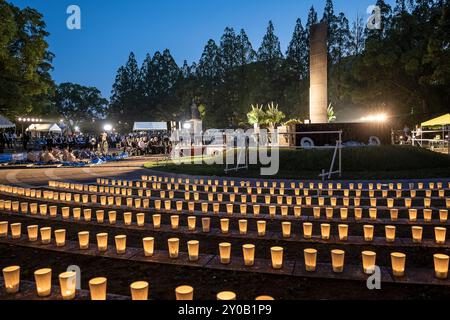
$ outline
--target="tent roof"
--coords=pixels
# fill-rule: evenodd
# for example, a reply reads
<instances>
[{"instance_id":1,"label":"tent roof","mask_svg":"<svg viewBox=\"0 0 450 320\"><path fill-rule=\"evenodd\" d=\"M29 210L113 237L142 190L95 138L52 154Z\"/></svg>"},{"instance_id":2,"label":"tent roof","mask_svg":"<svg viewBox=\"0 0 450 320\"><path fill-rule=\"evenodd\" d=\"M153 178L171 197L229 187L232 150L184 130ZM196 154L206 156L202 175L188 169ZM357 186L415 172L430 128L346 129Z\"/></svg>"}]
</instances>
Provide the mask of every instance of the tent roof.
<instances>
[{"instance_id":1,"label":"tent roof","mask_svg":"<svg viewBox=\"0 0 450 320\"><path fill-rule=\"evenodd\" d=\"M133 131L145 131L158 130L162 130L166 131L168 127L166 122L135 122L134 124Z\"/></svg>"},{"instance_id":2,"label":"tent roof","mask_svg":"<svg viewBox=\"0 0 450 320\"><path fill-rule=\"evenodd\" d=\"M423 127L434 127L450 125L450 114L446 114L446 115L441 116L423 123L420 125Z\"/></svg>"},{"instance_id":3,"label":"tent roof","mask_svg":"<svg viewBox=\"0 0 450 320\"><path fill-rule=\"evenodd\" d=\"M0 128L11 128L15 127L15 124L14 124L9 120L3 116L0 115Z\"/></svg>"},{"instance_id":4,"label":"tent roof","mask_svg":"<svg viewBox=\"0 0 450 320\"><path fill-rule=\"evenodd\" d=\"M56 124L31 124L27 129L27 131L31 131L48 132L60 132L62 131L60 127Z\"/></svg>"}]
</instances>

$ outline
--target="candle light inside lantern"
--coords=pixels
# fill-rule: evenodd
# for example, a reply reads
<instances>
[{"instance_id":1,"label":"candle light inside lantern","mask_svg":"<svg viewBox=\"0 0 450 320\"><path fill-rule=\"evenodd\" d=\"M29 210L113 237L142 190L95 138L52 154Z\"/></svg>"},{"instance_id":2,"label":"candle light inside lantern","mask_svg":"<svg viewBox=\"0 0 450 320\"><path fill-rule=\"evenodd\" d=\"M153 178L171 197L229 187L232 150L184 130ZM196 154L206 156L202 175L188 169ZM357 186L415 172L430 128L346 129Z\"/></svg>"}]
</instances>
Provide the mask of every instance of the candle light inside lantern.
<instances>
[{"instance_id":1,"label":"candle light inside lantern","mask_svg":"<svg viewBox=\"0 0 450 320\"><path fill-rule=\"evenodd\" d=\"M314 272L316 270L317 260L317 250L313 249L305 249L304 252L305 265L306 271L310 272Z\"/></svg>"},{"instance_id":2,"label":"candle light inside lantern","mask_svg":"<svg viewBox=\"0 0 450 320\"><path fill-rule=\"evenodd\" d=\"M20 286L20 267L18 266L9 266L11 267L6 267L3 269L3 273L5 289L7 293L15 293L19 292Z\"/></svg>"},{"instance_id":3,"label":"candle light inside lantern","mask_svg":"<svg viewBox=\"0 0 450 320\"><path fill-rule=\"evenodd\" d=\"M239 220L239 231L241 235L246 235L247 233L248 225L247 220Z\"/></svg>"},{"instance_id":4,"label":"candle light inside lantern","mask_svg":"<svg viewBox=\"0 0 450 320\"><path fill-rule=\"evenodd\" d=\"M313 226L312 223L303 223L303 233L304 239L311 239L312 237Z\"/></svg>"},{"instance_id":5,"label":"candle light inside lantern","mask_svg":"<svg viewBox=\"0 0 450 320\"><path fill-rule=\"evenodd\" d=\"M47 205L45 204L41 204L40 206L39 204L40 215L45 216L47 215Z\"/></svg>"},{"instance_id":6,"label":"candle light inside lantern","mask_svg":"<svg viewBox=\"0 0 450 320\"><path fill-rule=\"evenodd\" d=\"M326 217L328 220L332 220L334 215L334 209L331 207L327 207L326 210Z\"/></svg>"},{"instance_id":7,"label":"candle light inside lantern","mask_svg":"<svg viewBox=\"0 0 450 320\"><path fill-rule=\"evenodd\" d=\"M172 238L168 240L169 258L174 259L178 258L179 252L179 239L177 238Z\"/></svg>"},{"instance_id":8,"label":"candle light inside lantern","mask_svg":"<svg viewBox=\"0 0 450 320\"><path fill-rule=\"evenodd\" d=\"M145 223L145 214L143 213L137 213L136 215L137 225L140 227L144 227Z\"/></svg>"},{"instance_id":9,"label":"candle light inside lantern","mask_svg":"<svg viewBox=\"0 0 450 320\"><path fill-rule=\"evenodd\" d=\"M292 227L291 222L282 222L282 234L283 238L290 238L291 236L291 229Z\"/></svg>"},{"instance_id":10,"label":"candle light inside lantern","mask_svg":"<svg viewBox=\"0 0 450 320\"><path fill-rule=\"evenodd\" d=\"M160 229L161 225L161 215L159 214L155 214L152 216L153 224L154 229Z\"/></svg>"},{"instance_id":11,"label":"candle light inside lantern","mask_svg":"<svg viewBox=\"0 0 450 320\"><path fill-rule=\"evenodd\" d=\"M61 294L64 300L72 300L75 298L76 294L76 273L71 271L67 272L64 272L59 275L59 280L61 292Z\"/></svg>"},{"instance_id":12,"label":"candle light inside lantern","mask_svg":"<svg viewBox=\"0 0 450 320\"><path fill-rule=\"evenodd\" d=\"M241 247L243 248L243 252L244 264L246 266L253 266L254 264L255 249L255 245L251 244L245 244Z\"/></svg>"},{"instance_id":13,"label":"candle light inside lantern","mask_svg":"<svg viewBox=\"0 0 450 320\"><path fill-rule=\"evenodd\" d=\"M102 224L104 221L104 210L97 210L96 213L96 217L97 223Z\"/></svg>"},{"instance_id":14,"label":"candle light inside lantern","mask_svg":"<svg viewBox=\"0 0 450 320\"><path fill-rule=\"evenodd\" d=\"M188 241L187 246L188 244L188 251L189 261L193 261L191 262L198 261L199 259L199 241L195 240L190 240L192 241Z\"/></svg>"},{"instance_id":15,"label":"candle light inside lantern","mask_svg":"<svg viewBox=\"0 0 450 320\"><path fill-rule=\"evenodd\" d=\"M374 226L372 225L364 225L364 240L368 242L374 241L373 240L374 236Z\"/></svg>"},{"instance_id":16,"label":"candle light inside lantern","mask_svg":"<svg viewBox=\"0 0 450 320\"><path fill-rule=\"evenodd\" d=\"M234 292L228 291L224 291L219 293L218 293L216 297L218 301L229 301L236 300L236 294Z\"/></svg>"},{"instance_id":17,"label":"candle light inside lantern","mask_svg":"<svg viewBox=\"0 0 450 320\"><path fill-rule=\"evenodd\" d=\"M253 212L254 216L258 216L260 213L260 205L253 205Z\"/></svg>"},{"instance_id":18,"label":"candle light inside lantern","mask_svg":"<svg viewBox=\"0 0 450 320\"><path fill-rule=\"evenodd\" d=\"M0 238L3 238L8 236L8 221L1 221L0 224Z\"/></svg>"},{"instance_id":19,"label":"candle light inside lantern","mask_svg":"<svg viewBox=\"0 0 450 320\"><path fill-rule=\"evenodd\" d=\"M64 247L66 242L66 230L62 229L59 229L54 231L55 237L56 246L59 247Z\"/></svg>"},{"instance_id":20,"label":"candle light inside lantern","mask_svg":"<svg viewBox=\"0 0 450 320\"><path fill-rule=\"evenodd\" d=\"M348 225L344 224L340 224L339 226L338 224L339 239L342 241L347 241L348 239L348 229L349 229Z\"/></svg>"},{"instance_id":21,"label":"candle light inside lantern","mask_svg":"<svg viewBox=\"0 0 450 320\"><path fill-rule=\"evenodd\" d=\"M362 254L363 269L364 273L370 275L374 273L375 272L376 254L375 252L369 251L363 251Z\"/></svg>"},{"instance_id":22,"label":"candle light inside lantern","mask_svg":"<svg viewBox=\"0 0 450 320\"><path fill-rule=\"evenodd\" d=\"M271 250L271 254L272 268L275 269L282 269L283 267L283 251L284 251L282 247L272 247Z\"/></svg>"},{"instance_id":23,"label":"candle light inside lantern","mask_svg":"<svg viewBox=\"0 0 450 320\"><path fill-rule=\"evenodd\" d=\"M172 215L170 218L171 222L171 226L172 230L178 230L179 226L179 218L181 218L177 215Z\"/></svg>"},{"instance_id":24,"label":"candle light inside lantern","mask_svg":"<svg viewBox=\"0 0 450 320\"><path fill-rule=\"evenodd\" d=\"M390 209L390 213L391 221L397 221L398 219L398 211L399 213L398 209Z\"/></svg>"},{"instance_id":25,"label":"candle light inside lantern","mask_svg":"<svg viewBox=\"0 0 450 320\"><path fill-rule=\"evenodd\" d=\"M126 235L117 235L116 237L115 235L115 240L116 250L117 254L125 254L126 252L126 242L127 238Z\"/></svg>"},{"instance_id":26,"label":"candle light inside lantern","mask_svg":"<svg viewBox=\"0 0 450 320\"><path fill-rule=\"evenodd\" d=\"M331 251L332 259L332 264L333 272L338 273L342 273L344 269L345 255L345 251L341 250L333 250Z\"/></svg>"},{"instance_id":27,"label":"candle light inside lantern","mask_svg":"<svg viewBox=\"0 0 450 320\"><path fill-rule=\"evenodd\" d=\"M78 235L79 242L79 246L81 250L87 250L89 247L89 232L87 231L82 231L84 232L79 232Z\"/></svg>"},{"instance_id":28,"label":"candle light inside lantern","mask_svg":"<svg viewBox=\"0 0 450 320\"><path fill-rule=\"evenodd\" d=\"M50 244L51 240L51 231L52 231L50 227L44 227L40 229L41 241L42 244Z\"/></svg>"},{"instance_id":29,"label":"candle light inside lantern","mask_svg":"<svg viewBox=\"0 0 450 320\"><path fill-rule=\"evenodd\" d=\"M48 268L43 268L45 269L40 269L34 272L34 276L35 280L37 293L39 297L46 297L50 295L52 286L51 284L52 282L52 270Z\"/></svg>"},{"instance_id":30,"label":"candle light inside lantern","mask_svg":"<svg viewBox=\"0 0 450 320\"><path fill-rule=\"evenodd\" d=\"M196 217L194 216L190 216L187 218L188 224L188 230L191 231L195 231L196 229Z\"/></svg>"},{"instance_id":31,"label":"candle light inside lantern","mask_svg":"<svg viewBox=\"0 0 450 320\"><path fill-rule=\"evenodd\" d=\"M89 281L89 285L91 300L96 301L102 301L106 300L107 290L107 279L103 277L99 277L97 278L92 279Z\"/></svg>"},{"instance_id":32,"label":"candle light inside lantern","mask_svg":"<svg viewBox=\"0 0 450 320\"><path fill-rule=\"evenodd\" d=\"M329 224L321 224L321 232L322 240L328 240L330 239L331 225Z\"/></svg>"},{"instance_id":33,"label":"candle light inside lantern","mask_svg":"<svg viewBox=\"0 0 450 320\"><path fill-rule=\"evenodd\" d=\"M38 230L40 228L36 225L32 225L27 227L28 236L28 240L31 242L37 241L38 239Z\"/></svg>"},{"instance_id":34,"label":"candle light inside lantern","mask_svg":"<svg viewBox=\"0 0 450 320\"><path fill-rule=\"evenodd\" d=\"M221 219L220 221L221 231L223 234L227 234L229 231L229 219Z\"/></svg>"},{"instance_id":35,"label":"candle light inside lantern","mask_svg":"<svg viewBox=\"0 0 450 320\"><path fill-rule=\"evenodd\" d=\"M269 206L269 214L272 218L273 217L276 215L277 207L273 205Z\"/></svg>"},{"instance_id":36,"label":"candle light inside lantern","mask_svg":"<svg viewBox=\"0 0 450 320\"><path fill-rule=\"evenodd\" d=\"M439 211L440 218L440 222L445 223L447 222L448 218L448 210L443 210L443 209Z\"/></svg>"},{"instance_id":37,"label":"candle light inside lantern","mask_svg":"<svg viewBox=\"0 0 450 320\"><path fill-rule=\"evenodd\" d=\"M154 253L154 238L152 237L145 237L147 238L143 238L143 243L144 253L146 257L152 257Z\"/></svg>"},{"instance_id":38,"label":"candle light inside lantern","mask_svg":"<svg viewBox=\"0 0 450 320\"><path fill-rule=\"evenodd\" d=\"M436 244L440 244L441 245L446 243L446 233L447 229L442 227L437 227L434 229L435 233L435 240Z\"/></svg>"},{"instance_id":39,"label":"candle light inside lantern","mask_svg":"<svg viewBox=\"0 0 450 320\"><path fill-rule=\"evenodd\" d=\"M10 225L12 237L12 239L20 239L21 237L21 223L14 223Z\"/></svg>"},{"instance_id":40,"label":"candle light inside lantern","mask_svg":"<svg viewBox=\"0 0 450 320\"><path fill-rule=\"evenodd\" d=\"M257 221L257 232L259 237L264 237L266 233L266 221L260 220L261 221Z\"/></svg>"},{"instance_id":41,"label":"candle light inside lantern","mask_svg":"<svg viewBox=\"0 0 450 320\"><path fill-rule=\"evenodd\" d=\"M231 244L229 243L220 243L219 246L219 250L220 260L221 264L229 264L231 259Z\"/></svg>"},{"instance_id":42,"label":"candle light inside lantern","mask_svg":"<svg viewBox=\"0 0 450 320\"><path fill-rule=\"evenodd\" d=\"M414 243L420 243L422 242L423 232L423 227L415 226L413 226L412 229L412 239Z\"/></svg>"},{"instance_id":43,"label":"candle light inside lantern","mask_svg":"<svg viewBox=\"0 0 450 320\"><path fill-rule=\"evenodd\" d=\"M369 208L369 216L371 220L377 220L377 208Z\"/></svg>"},{"instance_id":44,"label":"candle light inside lantern","mask_svg":"<svg viewBox=\"0 0 450 320\"><path fill-rule=\"evenodd\" d=\"M409 214L409 219L412 223L413 222L417 221L417 209L410 209L408 210Z\"/></svg>"},{"instance_id":45,"label":"candle light inside lantern","mask_svg":"<svg viewBox=\"0 0 450 320\"><path fill-rule=\"evenodd\" d=\"M391 262L392 270L394 277L402 277L406 274L405 273L406 255L402 253L394 252L395 253L391 253Z\"/></svg>"},{"instance_id":46,"label":"candle light inside lantern","mask_svg":"<svg viewBox=\"0 0 450 320\"><path fill-rule=\"evenodd\" d=\"M362 212L363 214L362 208L354 208L354 210L355 220L358 221L362 219Z\"/></svg>"},{"instance_id":47,"label":"candle light inside lantern","mask_svg":"<svg viewBox=\"0 0 450 320\"><path fill-rule=\"evenodd\" d=\"M390 243L391 243L395 242L396 236L396 227L394 226L386 226L385 229L386 241Z\"/></svg>"},{"instance_id":48,"label":"candle light inside lantern","mask_svg":"<svg viewBox=\"0 0 450 320\"><path fill-rule=\"evenodd\" d=\"M434 261L435 277L439 279L447 279L448 277L449 261L449 257L448 255L440 254L435 254L434 257Z\"/></svg>"},{"instance_id":49,"label":"candle light inside lantern","mask_svg":"<svg viewBox=\"0 0 450 320\"><path fill-rule=\"evenodd\" d=\"M210 231L210 225L211 219L209 218L202 218L202 231L205 233L209 233Z\"/></svg>"},{"instance_id":50,"label":"candle light inside lantern","mask_svg":"<svg viewBox=\"0 0 450 320\"><path fill-rule=\"evenodd\" d=\"M321 212L321 208L319 207L314 207L313 209L313 213L314 219L320 219Z\"/></svg>"},{"instance_id":51,"label":"candle light inside lantern","mask_svg":"<svg viewBox=\"0 0 450 320\"><path fill-rule=\"evenodd\" d=\"M176 299L176 300L181 301L189 301L193 300L194 294L194 288L190 286L180 286L175 289Z\"/></svg>"},{"instance_id":52,"label":"candle light inside lantern","mask_svg":"<svg viewBox=\"0 0 450 320\"><path fill-rule=\"evenodd\" d=\"M132 213L130 212L124 212L123 215L124 223L126 226L130 226L132 223Z\"/></svg>"},{"instance_id":53,"label":"candle light inside lantern","mask_svg":"<svg viewBox=\"0 0 450 320\"><path fill-rule=\"evenodd\" d=\"M139 282L135 282L130 285L132 300L135 301L144 301L148 300L148 295L149 283L144 281L137 281Z\"/></svg>"}]
</instances>

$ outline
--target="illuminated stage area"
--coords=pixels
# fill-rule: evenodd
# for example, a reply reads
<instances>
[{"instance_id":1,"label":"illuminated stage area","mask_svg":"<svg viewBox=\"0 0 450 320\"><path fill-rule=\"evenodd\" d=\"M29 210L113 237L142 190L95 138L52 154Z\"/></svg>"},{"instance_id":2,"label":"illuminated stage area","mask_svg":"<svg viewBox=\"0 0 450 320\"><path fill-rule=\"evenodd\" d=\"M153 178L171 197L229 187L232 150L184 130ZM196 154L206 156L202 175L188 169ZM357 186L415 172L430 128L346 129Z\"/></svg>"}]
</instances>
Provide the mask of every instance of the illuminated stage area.
<instances>
[{"instance_id":1,"label":"illuminated stage area","mask_svg":"<svg viewBox=\"0 0 450 320\"><path fill-rule=\"evenodd\" d=\"M397 181L373 183L279 181L256 179L179 178L163 175L144 175L134 181L121 178L99 178L89 183L50 181L46 187L28 187L0 186L0 246L3 253L2 264L4 279L1 297L9 299L120 299L184 299L209 300L217 297L247 300L272 298L278 300L305 299L386 298L407 299L413 294L425 294L431 297L444 297L443 289L450 285L448 277L448 243L447 236L450 181L441 181L409 183ZM80 287L67 280L81 275ZM367 286L377 287L381 282L383 290L368 290Z\"/></svg>"}]
</instances>

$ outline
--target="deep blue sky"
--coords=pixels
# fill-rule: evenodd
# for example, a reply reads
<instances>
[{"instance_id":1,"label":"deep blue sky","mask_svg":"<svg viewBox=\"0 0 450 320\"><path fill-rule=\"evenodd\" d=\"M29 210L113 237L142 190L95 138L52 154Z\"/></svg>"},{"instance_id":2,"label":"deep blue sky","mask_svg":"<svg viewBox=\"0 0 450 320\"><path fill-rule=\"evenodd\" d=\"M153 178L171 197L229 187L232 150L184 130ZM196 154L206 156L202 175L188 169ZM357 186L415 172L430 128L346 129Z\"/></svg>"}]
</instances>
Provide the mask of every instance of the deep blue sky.
<instances>
[{"instance_id":1,"label":"deep blue sky","mask_svg":"<svg viewBox=\"0 0 450 320\"><path fill-rule=\"evenodd\" d=\"M301 17L305 24L309 8L313 4L321 19L325 0L166 0L9 0L14 4L20 7L30 6L43 13L50 35L49 39L50 49L55 55L53 76L56 82L72 82L98 87L108 99L117 69L126 62L130 51L134 51L140 64L148 51L151 55L156 51L168 48L180 66L186 58L190 63L198 60L208 39L219 41L225 27L230 26L238 30L244 27L256 51L260 44L269 20L273 21L284 52L291 38L297 17ZM366 10L369 5L374 4L377 0L334 0L336 12L343 11L351 21L359 14L366 20ZM82 29L70 31L66 28L66 9L71 3L81 7ZM390 0L391 5L396 0Z\"/></svg>"}]
</instances>

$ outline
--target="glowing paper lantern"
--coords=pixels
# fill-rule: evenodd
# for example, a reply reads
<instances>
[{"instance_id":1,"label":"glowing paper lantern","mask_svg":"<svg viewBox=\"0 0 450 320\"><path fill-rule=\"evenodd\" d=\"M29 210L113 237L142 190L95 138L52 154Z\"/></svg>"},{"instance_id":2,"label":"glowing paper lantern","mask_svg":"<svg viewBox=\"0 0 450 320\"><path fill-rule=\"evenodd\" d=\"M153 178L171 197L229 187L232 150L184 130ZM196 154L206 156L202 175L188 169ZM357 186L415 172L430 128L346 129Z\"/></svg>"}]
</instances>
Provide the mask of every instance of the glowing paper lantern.
<instances>
[{"instance_id":1,"label":"glowing paper lantern","mask_svg":"<svg viewBox=\"0 0 450 320\"><path fill-rule=\"evenodd\" d=\"M218 301L229 301L236 300L236 294L234 292L228 291L225 291L218 293L217 296L216 295Z\"/></svg>"},{"instance_id":2,"label":"glowing paper lantern","mask_svg":"<svg viewBox=\"0 0 450 320\"><path fill-rule=\"evenodd\" d=\"M160 229L161 225L161 215L159 214L155 214L152 216L153 224L154 229Z\"/></svg>"},{"instance_id":3,"label":"glowing paper lantern","mask_svg":"<svg viewBox=\"0 0 450 320\"><path fill-rule=\"evenodd\" d=\"M348 239L348 225L344 224L340 224L339 226L338 224L339 239L342 241L347 241Z\"/></svg>"},{"instance_id":4,"label":"glowing paper lantern","mask_svg":"<svg viewBox=\"0 0 450 320\"><path fill-rule=\"evenodd\" d=\"M435 277L438 279L447 279L448 277L449 261L449 257L448 255L440 254L435 254L434 257L434 261Z\"/></svg>"},{"instance_id":5,"label":"glowing paper lantern","mask_svg":"<svg viewBox=\"0 0 450 320\"><path fill-rule=\"evenodd\" d=\"M101 224L104 223L104 210L97 210L96 213L96 217L97 223Z\"/></svg>"},{"instance_id":6,"label":"glowing paper lantern","mask_svg":"<svg viewBox=\"0 0 450 320\"><path fill-rule=\"evenodd\" d=\"M179 218L181 218L177 215L173 215L170 217L171 221L171 226L172 230L178 230L179 228Z\"/></svg>"},{"instance_id":7,"label":"glowing paper lantern","mask_svg":"<svg viewBox=\"0 0 450 320\"><path fill-rule=\"evenodd\" d=\"M121 254L125 254L126 252L126 242L127 238L126 235L119 235L115 237L116 253L120 255Z\"/></svg>"},{"instance_id":8,"label":"glowing paper lantern","mask_svg":"<svg viewBox=\"0 0 450 320\"><path fill-rule=\"evenodd\" d=\"M362 208L355 208L354 210L355 220L358 221L362 219Z\"/></svg>"},{"instance_id":9,"label":"glowing paper lantern","mask_svg":"<svg viewBox=\"0 0 450 320\"><path fill-rule=\"evenodd\" d=\"M253 205L253 212L254 216L258 216L260 213L260 205Z\"/></svg>"},{"instance_id":10,"label":"glowing paper lantern","mask_svg":"<svg viewBox=\"0 0 450 320\"><path fill-rule=\"evenodd\" d=\"M229 221L230 223L229 219L221 219L220 222L221 228L221 232L224 234L228 234L229 232Z\"/></svg>"},{"instance_id":11,"label":"glowing paper lantern","mask_svg":"<svg viewBox=\"0 0 450 320\"><path fill-rule=\"evenodd\" d=\"M332 220L334 215L334 209L330 207L327 207L326 210L326 217L328 220Z\"/></svg>"},{"instance_id":12,"label":"glowing paper lantern","mask_svg":"<svg viewBox=\"0 0 450 320\"><path fill-rule=\"evenodd\" d=\"M396 236L396 227L394 226L386 226L385 229L386 240L388 243L392 243L395 242Z\"/></svg>"},{"instance_id":13,"label":"glowing paper lantern","mask_svg":"<svg viewBox=\"0 0 450 320\"><path fill-rule=\"evenodd\" d=\"M370 275L374 273L375 272L376 260L376 253L371 251L364 251L362 252L363 272L366 274Z\"/></svg>"},{"instance_id":14,"label":"glowing paper lantern","mask_svg":"<svg viewBox=\"0 0 450 320\"><path fill-rule=\"evenodd\" d=\"M36 225L32 225L27 227L28 236L28 240L31 242L37 241L38 239L38 228L40 228Z\"/></svg>"},{"instance_id":15,"label":"glowing paper lantern","mask_svg":"<svg viewBox=\"0 0 450 320\"><path fill-rule=\"evenodd\" d=\"M189 261L195 262L193 261L198 261L199 257L199 241L195 240L190 240L192 241L188 241L187 245L188 247L188 251Z\"/></svg>"},{"instance_id":16,"label":"glowing paper lantern","mask_svg":"<svg viewBox=\"0 0 450 320\"><path fill-rule=\"evenodd\" d=\"M8 221L1 221L0 224L0 238L3 238L8 236Z\"/></svg>"},{"instance_id":17,"label":"glowing paper lantern","mask_svg":"<svg viewBox=\"0 0 450 320\"><path fill-rule=\"evenodd\" d=\"M191 231L195 231L196 229L196 218L195 216L191 216L187 218L188 226L188 230Z\"/></svg>"},{"instance_id":18,"label":"glowing paper lantern","mask_svg":"<svg viewBox=\"0 0 450 320\"><path fill-rule=\"evenodd\" d=\"M194 289L190 286L180 286L175 289L176 299L176 300L180 301L184 300L185 301L189 301L193 300L194 294Z\"/></svg>"},{"instance_id":19,"label":"glowing paper lantern","mask_svg":"<svg viewBox=\"0 0 450 320\"><path fill-rule=\"evenodd\" d=\"M117 216L117 212L115 211L109 211L108 214L108 219L110 224L112 225L116 224Z\"/></svg>"},{"instance_id":20,"label":"glowing paper lantern","mask_svg":"<svg viewBox=\"0 0 450 320\"><path fill-rule=\"evenodd\" d=\"M34 275L37 293L39 297L46 297L50 295L51 294L52 282L52 270L48 268L43 268L45 269L40 269L34 272Z\"/></svg>"},{"instance_id":21,"label":"glowing paper lantern","mask_svg":"<svg viewBox=\"0 0 450 320\"><path fill-rule=\"evenodd\" d=\"M139 281L131 284L130 287L132 299L134 301L144 301L148 300L148 292L149 286L148 282L143 281Z\"/></svg>"},{"instance_id":22,"label":"glowing paper lantern","mask_svg":"<svg viewBox=\"0 0 450 320\"><path fill-rule=\"evenodd\" d=\"M417 209L409 209L409 219L412 223L413 222L417 221Z\"/></svg>"},{"instance_id":23,"label":"glowing paper lantern","mask_svg":"<svg viewBox=\"0 0 450 320\"><path fill-rule=\"evenodd\" d=\"M322 240L329 240L330 238L331 225L329 224L321 224L321 232Z\"/></svg>"},{"instance_id":24,"label":"glowing paper lantern","mask_svg":"<svg viewBox=\"0 0 450 320\"><path fill-rule=\"evenodd\" d=\"M412 238L414 243L421 243L422 241L423 233L423 229L422 227L414 226L412 228Z\"/></svg>"},{"instance_id":25,"label":"glowing paper lantern","mask_svg":"<svg viewBox=\"0 0 450 320\"><path fill-rule=\"evenodd\" d=\"M435 230L435 240L436 244L440 244L441 245L446 243L446 230L448 229L440 227L437 227L433 230Z\"/></svg>"},{"instance_id":26,"label":"glowing paper lantern","mask_svg":"<svg viewBox=\"0 0 450 320\"><path fill-rule=\"evenodd\" d=\"M143 242L144 254L146 257L152 257L154 253L154 238L152 237L145 237L147 238L143 238Z\"/></svg>"},{"instance_id":27,"label":"glowing paper lantern","mask_svg":"<svg viewBox=\"0 0 450 320\"><path fill-rule=\"evenodd\" d=\"M341 250L333 250L331 251L332 257L332 264L333 272L338 273L342 273L344 269L345 255L345 251Z\"/></svg>"},{"instance_id":28,"label":"glowing paper lantern","mask_svg":"<svg viewBox=\"0 0 450 320\"><path fill-rule=\"evenodd\" d=\"M10 225L12 237L12 239L20 239L21 237L21 223L14 223Z\"/></svg>"},{"instance_id":29,"label":"glowing paper lantern","mask_svg":"<svg viewBox=\"0 0 450 320\"><path fill-rule=\"evenodd\" d=\"M169 257L172 259L177 259L179 254L179 239L177 238L172 238L168 240Z\"/></svg>"},{"instance_id":30,"label":"glowing paper lantern","mask_svg":"<svg viewBox=\"0 0 450 320\"><path fill-rule=\"evenodd\" d=\"M65 272L60 274L59 276L59 280L61 292L61 294L64 300L72 300L75 298L76 292L76 273L71 271L69 272Z\"/></svg>"},{"instance_id":31,"label":"glowing paper lantern","mask_svg":"<svg viewBox=\"0 0 450 320\"><path fill-rule=\"evenodd\" d=\"M440 222L445 223L447 222L448 218L448 210L440 210L439 212L440 218Z\"/></svg>"},{"instance_id":32,"label":"glowing paper lantern","mask_svg":"<svg viewBox=\"0 0 450 320\"><path fill-rule=\"evenodd\" d=\"M20 267L18 266L9 266L11 267L6 267L2 269L3 273L5 289L7 293L15 293L19 292L20 286Z\"/></svg>"},{"instance_id":33,"label":"glowing paper lantern","mask_svg":"<svg viewBox=\"0 0 450 320\"><path fill-rule=\"evenodd\" d=\"M303 233L304 239L311 239L312 237L312 233L313 227L312 223L303 223Z\"/></svg>"},{"instance_id":34,"label":"glowing paper lantern","mask_svg":"<svg viewBox=\"0 0 450 320\"><path fill-rule=\"evenodd\" d=\"M390 209L390 213L391 221L397 221L398 219L398 211L399 213L398 209Z\"/></svg>"},{"instance_id":35,"label":"glowing paper lantern","mask_svg":"<svg viewBox=\"0 0 450 320\"><path fill-rule=\"evenodd\" d=\"M59 229L54 231L55 237L56 246L59 247L64 247L66 242L66 230L62 229Z\"/></svg>"},{"instance_id":36,"label":"glowing paper lantern","mask_svg":"<svg viewBox=\"0 0 450 320\"><path fill-rule=\"evenodd\" d=\"M136 216L137 221L137 225L140 227L144 227L145 225L145 214L143 213L138 213Z\"/></svg>"},{"instance_id":37,"label":"glowing paper lantern","mask_svg":"<svg viewBox=\"0 0 450 320\"><path fill-rule=\"evenodd\" d=\"M229 243L220 243L219 246L219 250L220 260L221 264L229 264L231 260L231 244Z\"/></svg>"},{"instance_id":38,"label":"glowing paper lantern","mask_svg":"<svg viewBox=\"0 0 450 320\"><path fill-rule=\"evenodd\" d=\"M304 252L305 267L307 272L313 272L316 270L317 260L317 250L313 249L305 249Z\"/></svg>"},{"instance_id":39,"label":"glowing paper lantern","mask_svg":"<svg viewBox=\"0 0 450 320\"><path fill-rule=\"evenodd\" d=\"M81 250L85 250L89 249L89 232L87 231L82 231L84 232L79 232L78 235L79 242L79 246Z\"/></svg>"},{"instance_id":40,"label":"glowing paper lantern","mask_svg":"<svg viewBox=\"0 0 450 320\"><path fill-rule=\"evenodd\" d=\"M210 223L211 219L209 218L202 218L202 231L205 233L209 233L210 231Z\"/></svg>"},{"instance_id":41,"label":"glowing paper lantern","mask_svg":"<svg viewBox=\"0 0 450 320\"><path fill-rule=\"evenodd\" d=\"M392 270L394 277L403 277L405 273L406 254L395 252L391 254L391 262Z\"/></svg>"},{"instance_id":42,"label":"glowing paper lantern","mask_svg":"<svg viewBox=\"0 0 450 320\"><path fill-rule=\"evenodd\" d=\"M246 266L253 266L254 264L255 246L256 245L250 244L245 244L242 246L243 250L244 264Z\"/></svg>"},{"instance_id":43,"label":"glowing paper lantern","mask_svg":"<svg viewBox=\"0 0 450 320\"><path fill-rule=\"evenodd\" d=\"M291 236L291 223L289 222L282 222L282 234L283 238L290 238Z\"/></svg>"},{"instance_id":44,"label":"glowing paper lantern","mask_svg":"<svg viewBox=\"0 0 450 320\"><path fill-rule=\"evenodd\" d=\"M239 231L241 235L246 235L247 233L248 225L247 220L239 220Z\"/></svg>"},{"instance_id":45,"label":"glowing paper lantern","mask_svg":"<svg viewBox=\"0 0 450 320\"><path fill-rule=\"evenodd\" d=\"M52 231L50 227L44 227L40 229L41 241L42 244L50 244L51 240L51 237Z\"/></svg>"},{"instance_id":46,"label":"glowing paper lantern","mask_svg":"<svg viewBox=\"0 0 450 320\"><path fill-rule=\"evenodd\" d=\"M369 216L371 220L377 220L377 208L369 208Z\"/></svg>"},{"instance_id":47,"label":"glowing paper lantern","mask_svg":"<svg viewBox=\"0 0 450 320\"><path fill-rule=\"evenodd\" d=\"M271 254L272 268L275 269L282 269L283 267L283 248L281 247L272 247L271 250Z\"/></svg>"},{"instance_id":48,"label":"glowing paper lantern","mask_svg":"<svg viewBox=\"0 0 450 320\"><path fill-rule=\"evenodd\" d=\"M374 226L372 225L364 225L364 240L368 242L374 241L373 240L374 236Z\"/></svg>"},{"instance_id":49,"label":"glowing paper lantern","mask_svg":"<svg viewBox=\"0 0 450 320\"><path fill-rule=\"evenodd\" d=\"M259 237L264 237L266 233L266 221L264 221L260 220L262 221L257 221L257 232Z\"/></svg>"}]
</instances>

